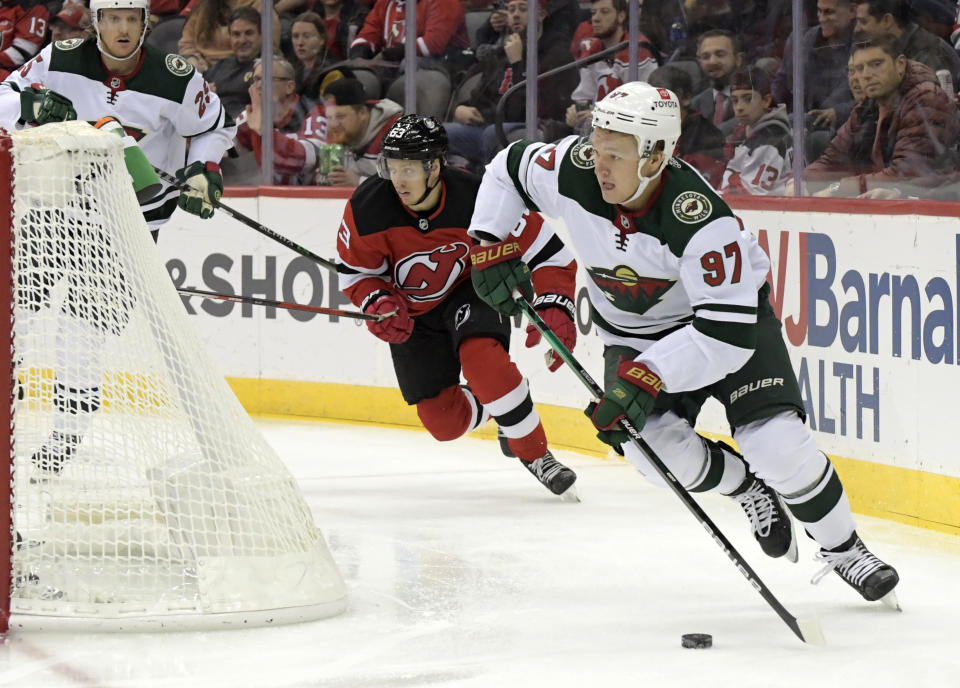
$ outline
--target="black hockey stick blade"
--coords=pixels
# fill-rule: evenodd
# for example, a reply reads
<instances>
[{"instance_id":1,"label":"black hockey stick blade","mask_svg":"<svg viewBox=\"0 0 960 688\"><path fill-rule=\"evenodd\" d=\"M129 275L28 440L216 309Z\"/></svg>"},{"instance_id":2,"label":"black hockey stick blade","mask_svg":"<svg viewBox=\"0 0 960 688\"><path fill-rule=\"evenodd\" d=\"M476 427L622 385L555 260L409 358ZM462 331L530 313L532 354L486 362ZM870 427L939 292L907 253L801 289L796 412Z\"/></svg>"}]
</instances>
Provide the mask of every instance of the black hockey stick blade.
<instances>
[{"instance_id":1,"label":"black hockey stick blade","mask_svg":"<svg viewBox=\"0 0 960 688\"><path fill-rule=\"evenodd\" d=\"M220 210L229 216L286 247L318 263L331 270L336 271L337 267L335 263L312 252L308 249L286 237L272 230L260 223L217 200L214 205ZM154 167L154 169L162 180L182 191L188 188L173 176L161 169Z\"/></svg>"},{"instance_id":2,"label":"black hockey stick blade","mask_svg":"<svg viewBox=\"0 0 960 688\"><path fill-rule=\"evenodd\" d=\"M740 572L797 637L803 642L815 645L825 645L825 639L819 623L816 619L799 620L788 611L773 594L743 557L671 472L631 423L625 419L620 422L628 434L632 443L643 453L653 467ZM543 321L528 301L519 294L515 294L516 300L523 313L590 392L595 401L603 396L603 390L576 359L557 336Z\"/></svg>"}]
</instances>

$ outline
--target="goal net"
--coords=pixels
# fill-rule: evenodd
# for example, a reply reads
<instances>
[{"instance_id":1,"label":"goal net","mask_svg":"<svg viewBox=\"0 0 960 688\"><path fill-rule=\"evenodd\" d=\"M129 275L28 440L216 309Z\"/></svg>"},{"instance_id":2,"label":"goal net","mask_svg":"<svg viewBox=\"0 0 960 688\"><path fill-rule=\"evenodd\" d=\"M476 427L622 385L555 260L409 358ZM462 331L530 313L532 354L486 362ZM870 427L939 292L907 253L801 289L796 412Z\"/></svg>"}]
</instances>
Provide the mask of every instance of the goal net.
<instances>
[{"instance_id":1,"label":"goal net","mask_svg":"<svg viewBox=\"0 0 960 688\"><path fill-rule=\"evenodd\" d=\"M8 573L9 592L0 619L15 628L97 627L105 630L228 627L312 620L339 613L346 607L344 584L295 481L237 401L194 330L164 268L138 206L124 163L121 139L82 122L66 122L8 134L0 130L0 178L7 193L0 195L0 223L5 250L0 251L0 269L11 277L0 281L5 326L0 333L11 354L8 375L0 376L0 395L8 393L10 430L1 440L10 458L10 488L0 498L0 526L12 536L0 559Z\"/></svg>"}]
</instances>

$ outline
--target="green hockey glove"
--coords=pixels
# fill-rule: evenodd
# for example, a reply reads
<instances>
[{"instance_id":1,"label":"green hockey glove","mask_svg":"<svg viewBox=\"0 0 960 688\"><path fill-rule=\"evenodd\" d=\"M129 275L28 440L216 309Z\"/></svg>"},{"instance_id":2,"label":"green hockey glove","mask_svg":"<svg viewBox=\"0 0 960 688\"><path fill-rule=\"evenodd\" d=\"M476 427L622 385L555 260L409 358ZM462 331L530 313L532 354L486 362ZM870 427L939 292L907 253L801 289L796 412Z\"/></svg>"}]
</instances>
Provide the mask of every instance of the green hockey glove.
<instances>
[{"instance_id":1,"label":"green hockey glove","mask_svg":"<svg viewBox=\"0 0 960 688\"><path fill-rule=\"evenodd\" d=\"M521 247L515 239L508 239L499 243L485 246L474 246L470 253L472 266L471 275L475 290L480 298L494 309L507 315L515 315L521 311L514 299L513 292L516 288L527 300L532 300L534 295L529 266L522 259Z\"/></svg>"},{"instance_id":2,"label":"green hockey glove","mask_svg":"<svg viewBox=\"0 0 960 688\"><path fill-rule=\"evenodd\" d=\"M196 161L176 172L177 180L188 187L182 190L178 200L178 206L187 212L198 216L203 219L207 219L213 216L215 207L222 195L223 189L223 181L219 167L216 163Z\"/></svg>"},{"instance_id":3,"label":"green hockey glove","mask_svg":"<svg viewBox=\"0 0 960 688\"><path fill-rule=\"evenodd\" d=\"M661 379L645 365L635 361L624 361L619 367L617 377L613 383L604 393L599 402L587 410L591 420L598 431L597 437L602 441L616 447L628 441L629 435L620 424L620 420L627 419L638 432L644 427L646 420L653 408L656 397L662 387Z\"/></svg>"},{"instance_id":4,"label":"green hockey glove","mask_svg":"<svg viewBox=\"0 0 960 688\"><path fill-rule=\"evenodd\" d=\"M77 115L70 100L64 96L52 90L44 88L38 84L37 85L25 88L20 92L21 112L21 119L26 123L40 125L77 119Z\"/></svg>"}]
</instances>

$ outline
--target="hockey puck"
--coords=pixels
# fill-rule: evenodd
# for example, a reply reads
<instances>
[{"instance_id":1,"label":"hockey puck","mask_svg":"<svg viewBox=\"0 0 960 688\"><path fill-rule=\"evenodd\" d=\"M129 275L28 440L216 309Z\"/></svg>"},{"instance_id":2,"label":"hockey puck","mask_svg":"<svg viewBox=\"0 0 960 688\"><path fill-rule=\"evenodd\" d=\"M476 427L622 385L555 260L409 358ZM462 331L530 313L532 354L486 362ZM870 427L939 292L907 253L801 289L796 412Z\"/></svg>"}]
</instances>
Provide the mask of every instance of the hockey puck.
<instances>
[{"instance_id":1,"label":"hockey puck","mask_svg":"<svg viewBox=\"0 0 960 688\"><path fill-rule=\"evenodd\" d=\"M712 637L710 634L694 633L682 635L681 642L683 648L698 649L706 649L712 647Z\"/></svg>"}]
</instances>

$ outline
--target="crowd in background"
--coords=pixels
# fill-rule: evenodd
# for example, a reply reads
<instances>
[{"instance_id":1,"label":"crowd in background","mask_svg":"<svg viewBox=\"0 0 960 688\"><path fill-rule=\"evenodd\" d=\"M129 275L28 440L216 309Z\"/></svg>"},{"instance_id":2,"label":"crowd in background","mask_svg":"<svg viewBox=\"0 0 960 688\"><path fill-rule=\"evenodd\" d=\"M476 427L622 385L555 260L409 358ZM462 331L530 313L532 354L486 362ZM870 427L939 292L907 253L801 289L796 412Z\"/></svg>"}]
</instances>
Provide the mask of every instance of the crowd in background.
<instances>
[{"instance_id":1,"label":"crowd in background","mask_svg":"<svg viewBox=\"0 0 960 688\"><path fill-rule=\"evenodd\" d=\"M808 24L793 31L791 0L645 0L639 17L637 78L677 94L684 122L677 152L724 194L793 195L798 191L819 196L960 200L960 117L957 106L960 66L955 0L802 0ZM273 123L262 123L261 0L153 0L147 46L183 55L203 74L239 126L236 145L223 164L226 184L260 183L264 131L272 133L275 183L353 185L374 173L382 135L404 111L406 25L404 0L276 0L273 4ZM528 0L418 0L415 35L417 111L444 121L450 138L449 163L478 172L508 140L527 135L525 88L509 89L526 78ZM536 0L538 74L593 56L601 57L546 78L537 85L537 137L548 142L570 134L589 135L593 103L628 79L627 0ZM90 22L86 1L3 2L0 11L0 77L27 61L47 42L87 36ZM802 58L803 83L794 84L794 42ZM333 143L339 152L332 168L324 169ZM802 112L803 132L794 132L797 110Z\"/></svg>"}]
</instances>

